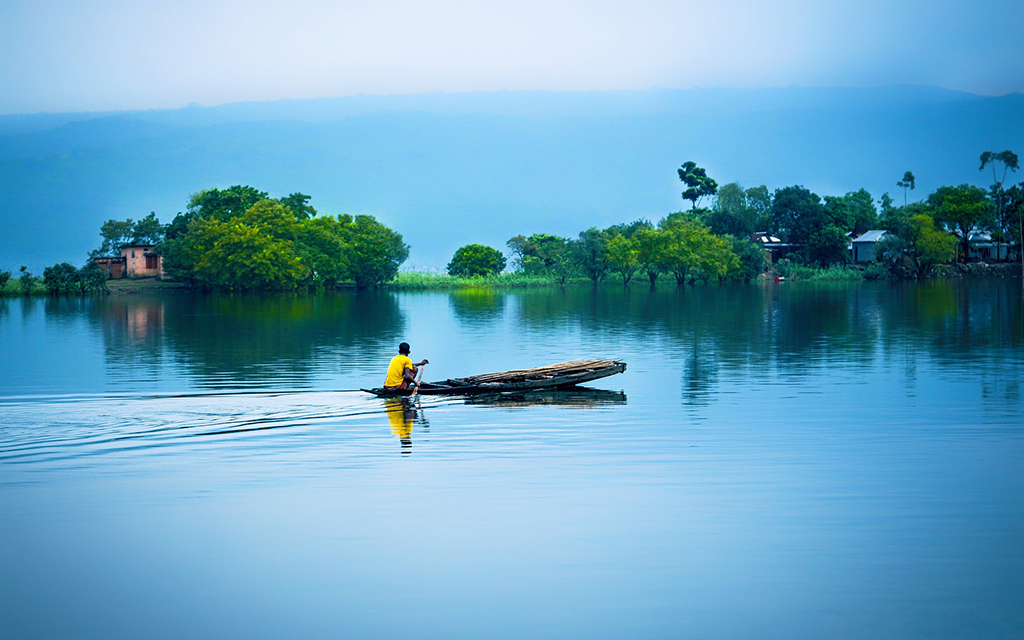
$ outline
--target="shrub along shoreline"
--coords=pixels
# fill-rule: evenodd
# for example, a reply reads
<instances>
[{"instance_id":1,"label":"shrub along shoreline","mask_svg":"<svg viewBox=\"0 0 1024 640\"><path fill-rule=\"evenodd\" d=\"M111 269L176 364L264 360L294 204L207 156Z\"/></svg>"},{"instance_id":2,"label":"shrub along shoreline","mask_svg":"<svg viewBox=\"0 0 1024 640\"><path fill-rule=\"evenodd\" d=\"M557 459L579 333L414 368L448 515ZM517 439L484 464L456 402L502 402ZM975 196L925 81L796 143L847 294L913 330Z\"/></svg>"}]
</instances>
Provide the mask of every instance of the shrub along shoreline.
<instances>
[{"instance_id":1,"label":"shrub along shoreline","mask_svg":"<svg viewBox=\"0 0 1024 640\"><path fill-rule=\"evenodd\" d=\"M784 270L771 270L757 278L754 282L774 282L777 278L788 281L849 282L890 280L897 281L921 281L959 279L974 277L1021 277L1020 265L1009 263L988 264L984 263L939 265L925 279L909 273L903 275L895 274L883 268L844 266L821 267L800 265L792 265ZM435 272L400 272L395 279L381 286L384 290L455 290L469 288L511 289L568 286L595 286L589 278L581 277L567 279L564 283L552 276L529 276L518 273L504 273L497 275L466 277L457 277ZM647 279L635 279L625 285L618 278L601 281L600 286L610 286L638 288L649 288ZM693 281L690 285L717 285L720 281ZM661 280L659 286L682 286L671 280Z\"/></svg>"}]
</instances>

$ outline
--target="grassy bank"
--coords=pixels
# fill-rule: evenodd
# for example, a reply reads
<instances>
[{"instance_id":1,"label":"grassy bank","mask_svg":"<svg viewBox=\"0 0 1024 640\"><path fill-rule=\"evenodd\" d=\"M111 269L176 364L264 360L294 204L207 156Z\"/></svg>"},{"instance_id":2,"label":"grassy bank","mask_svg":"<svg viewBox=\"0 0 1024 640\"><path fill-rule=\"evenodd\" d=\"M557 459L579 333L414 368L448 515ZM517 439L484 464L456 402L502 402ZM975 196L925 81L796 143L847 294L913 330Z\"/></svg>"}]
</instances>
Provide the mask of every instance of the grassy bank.
<instances>
[{"instance_id":1,"label":"grassy bank","mask_svg":"<svg viewBox=\"0 0 1024 640\"><path fill-rule=\"evenodd\" d=\"M865 270L844 266L816 267L791 264L789 265L778 265L771 275L776 275L794 280L819 281L859 281L864 279Z\"/></svg>"},{"instance_id":2,"label":"grassy bank","mask_svg":"<svg viewBox=\"0 0 1024 640\"><path fill-rule=\"evenodd\" d=\"M107 281L105 289L84 294L74 291L67 293L54 294L47 289L42 278L34 276L28 281L26 293L26 282L19 278L11 278L0 291L0 295L5 297L61 295L72 295L70 296L105 294L119 294L123 295L141 293L175 291L187 291L187 286L183 283L157 280L156 278L127 278Z\"/></svg>"},{"instance_id":3,"label":"grassy bank","mask_svg":"<svg viewBox=\"0 0 1024 640\"><path fill-rule=\"evenodd\" d=\"M177 292L188 291L188 286L184 283L160 280L156 278L141 278L137 279L129 278L124 279L108 280L106 283L107 293L126 295L131 294L155 292Z\"/></svg>"},{"instance_id":4,"label":"grassy bank","mask_svg":"<svg viewBox=\"0 0 1024 640\"><path fill-rule=\"evenodd\" d=\"M490 276L480 276L468 278L450 276L442 273L422 272L400 272L394 280L384 285L385 288L396 290L437 290L471 288L508 288L531 287L558 286L559 282L555 278L540 276L534 276L512 273L506 273ZM571 279L568 283L581 283L590 281L583 279Z\"/></svg>"},{"instance_id":5,"label":"grassy bank","mask_svg":"<svg viewBox=\"0 0 1024 640\"><path fill-rule=\"evenodd\" d=\"M44 286L41 278L33 277L30 281L26 292L26 287L21 278L13 277L0 289L0 296L10 297L26 295L46 295L47 291Z\"/></svg>"}]
</instances>

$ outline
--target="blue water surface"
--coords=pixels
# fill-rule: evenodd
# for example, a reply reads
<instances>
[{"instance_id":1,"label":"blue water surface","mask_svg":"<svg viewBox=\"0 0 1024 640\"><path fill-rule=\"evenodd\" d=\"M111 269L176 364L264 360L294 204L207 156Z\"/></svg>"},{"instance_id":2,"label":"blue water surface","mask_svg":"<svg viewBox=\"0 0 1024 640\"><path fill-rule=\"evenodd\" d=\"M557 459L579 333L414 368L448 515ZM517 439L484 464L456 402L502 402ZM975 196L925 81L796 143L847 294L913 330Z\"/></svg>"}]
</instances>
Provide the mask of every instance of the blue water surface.
<instances>
[{"instance_id":1,"label":"blue water surface","mask_svg":"<svg viewBox=\"0 0 1024 640\"><path fill-rule=\"evenodd\" d=\"M963 282L632 287L268 296L113 296L85 299L0 299L0 636L14 638L1017 638L1024 635L1024 317L1019 279ZM414 359L428 357L427 380L593 357L623 358L628 370L581 391L464 399L430 396L403 405L358 391L377 384L401 340L412 342Z\"/></svg>"}]
</instances>

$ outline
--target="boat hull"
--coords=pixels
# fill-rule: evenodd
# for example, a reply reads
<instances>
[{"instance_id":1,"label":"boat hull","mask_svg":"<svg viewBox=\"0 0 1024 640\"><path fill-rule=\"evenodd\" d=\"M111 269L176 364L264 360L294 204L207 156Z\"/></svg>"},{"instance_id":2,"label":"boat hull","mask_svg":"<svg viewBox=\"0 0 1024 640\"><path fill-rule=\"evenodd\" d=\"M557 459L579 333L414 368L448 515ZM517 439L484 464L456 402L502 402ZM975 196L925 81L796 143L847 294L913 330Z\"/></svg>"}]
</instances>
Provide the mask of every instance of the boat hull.
<instances>
[{"instance_id":1,"label":"boat hull","mask_svg":"<svg viewBox=\"0 0 1024 640\"><path fill-rule=\"evenodd\" d=\"M558 375L537 379L530 379L508 382L466 383L465 379L450 379L443 381L420 383L418 395L469 395L487 393L502 393L546 389L570 388L588 382L624 372L626 368L625 362L616 362L615 364L601 368L563 375ZM382 397L405 396L412 395L414 389L396 389L373 388L361 390Z\"/></svg>"}]
</instances>

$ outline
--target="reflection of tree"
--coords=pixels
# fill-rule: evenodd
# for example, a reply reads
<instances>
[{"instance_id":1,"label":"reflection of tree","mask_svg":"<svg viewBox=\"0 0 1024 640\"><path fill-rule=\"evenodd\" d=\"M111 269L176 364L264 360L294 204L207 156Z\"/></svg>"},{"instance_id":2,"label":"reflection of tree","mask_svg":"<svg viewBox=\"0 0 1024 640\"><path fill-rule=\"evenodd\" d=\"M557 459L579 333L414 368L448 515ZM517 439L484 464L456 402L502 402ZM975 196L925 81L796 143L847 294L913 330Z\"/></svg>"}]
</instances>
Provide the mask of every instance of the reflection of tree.
<instances>
[{"instance_id":1,"label":"reflection of tree","mask_svg":"<svg viewBox=\"0 0 1024 640\"><path fill-rule=\"evenodd\" d=\"M307 295L232 295L137 297L111 297L98 302L90 315L102 329L109 365L120 366L159 362L160 357L171 357L181 362L181 366L195 376L200 386L243 386L248 382L265 386L267 379L299 386L309 379L325 359L335 363L355 365L377 357L383 351L391 351L404 326L404 317L394 296L388 293Z\"/></svg>"},{"instance_id":2,"label":"reflection of tree","mask_svg":"<svg viewBox=\"0 0 1024 640\"><path fill-rule=\"evenodd\" d=\"M1024 308L1018 290L1008 281L990 278L920 283L802 283L675 287L660 287L656 289L612 287L525 291L508 294L523 331L545 331L574 325L597 342L627 332L635 342L662 346L682 359L683 398L687 403L704 401L712 395L722 372L742 369L750 375L800 377L859 363L868 363L880 356L900 363L910 377L916 375L916 360L925 355L951 367L989 366L976 357L992 347L1019 349L1024 343ZM1013 395L1013 385L992 385L992 395Z\"/></svg>"},{"instance_id":3,"label":"reflection of tree","mask_svg":"<svg viewBox=\"0 0 1024 640\"><path fill-rule=\"evenodd\" d=\"M718 375L718 365L716 359L707 355L696 337L684 364L682 380L682 395L684 404L695 406L701 406L709 404L710 396L717 381Z\"/></svg>"},{"instance_id":4,"label":"reflection of tree","mask_svg":"<svg viewBox=\"0 0 1024 640\"><path fill-rule=\"evenodd\" d=\"M451 292L448 297L450 305L456 317L461 321L468 324L481 324L493 321L502 317L504 313L506 293L492 289L470 288Z\"/></svg>"}]
</instances>

